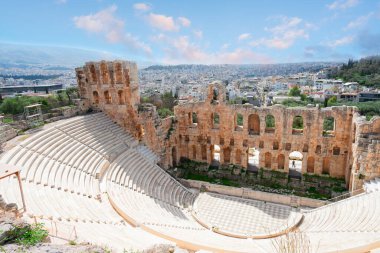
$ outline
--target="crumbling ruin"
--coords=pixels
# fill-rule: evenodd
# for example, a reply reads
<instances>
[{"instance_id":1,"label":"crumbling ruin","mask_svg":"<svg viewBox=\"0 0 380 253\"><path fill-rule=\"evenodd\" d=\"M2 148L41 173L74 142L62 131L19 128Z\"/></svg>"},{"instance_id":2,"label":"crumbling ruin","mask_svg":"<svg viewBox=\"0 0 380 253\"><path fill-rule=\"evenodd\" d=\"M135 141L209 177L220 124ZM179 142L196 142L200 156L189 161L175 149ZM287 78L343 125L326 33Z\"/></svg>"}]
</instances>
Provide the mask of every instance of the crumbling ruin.
<instances>
[{"instance_id":1,"label":"crumbling ruin","mask_svg":"<svg viewBox=\"0 0 380 253\"><path fill-rule=\"evenodd\" d=\"M76 69L78 84L83 107L104 111L112 120L132 133L137 138L146 144L161 157L160 165L166 168L177 165L181 157L217 164L237 164L249 170L256 170L262 168L298 174L311 173L320 175L327 174L333 177L344 178L351 191L360 188L365 180L369 180L380 175L380 157L379 153L380 117L375 117L369 122L360 117L355 107L346 106L323 108L314 107L298 108L289 108L279 105L261 108L250 105L232 105L227 103L224 85L217 83L209 84L207 97L205 101L175 106L174 116L163 119L159 118L153 105L140 103L136 63L119 61L107 62L88 62L84 67ZM327 131L323 130L324 120L333 120L333 128ZM295 121L299 122L295 128Z\"/></svg>"}]
</instances>

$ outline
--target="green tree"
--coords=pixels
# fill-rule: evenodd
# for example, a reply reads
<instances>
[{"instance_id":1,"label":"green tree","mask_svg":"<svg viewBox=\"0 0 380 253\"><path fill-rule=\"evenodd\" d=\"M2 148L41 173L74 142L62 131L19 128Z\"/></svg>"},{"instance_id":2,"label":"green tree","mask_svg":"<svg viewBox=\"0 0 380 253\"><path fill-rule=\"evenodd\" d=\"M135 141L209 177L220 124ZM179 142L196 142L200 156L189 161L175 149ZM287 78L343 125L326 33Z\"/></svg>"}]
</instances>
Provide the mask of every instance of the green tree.
<instances>
[{"instance_id":1,"label":"green tree","mask_svg":"<svg viewBox=\"0 0 380 253\"><path fill-rule=\"evenodd\" d=\"M289 96L298 97L301 95L301 91L298 86L294 86L294 87L290 89L289 94Z\"/></svg>"},{"instance_id":2,"label":"green tree","mask_svg":"<svg viewBox=\"0 0 380 253\"><path fill-rule=\"evenodd\" d=\"M331 106L336 104L337 102L337 97L335 96L333 96L327 100L327 106Z\"/></svg>"}]
</instances>

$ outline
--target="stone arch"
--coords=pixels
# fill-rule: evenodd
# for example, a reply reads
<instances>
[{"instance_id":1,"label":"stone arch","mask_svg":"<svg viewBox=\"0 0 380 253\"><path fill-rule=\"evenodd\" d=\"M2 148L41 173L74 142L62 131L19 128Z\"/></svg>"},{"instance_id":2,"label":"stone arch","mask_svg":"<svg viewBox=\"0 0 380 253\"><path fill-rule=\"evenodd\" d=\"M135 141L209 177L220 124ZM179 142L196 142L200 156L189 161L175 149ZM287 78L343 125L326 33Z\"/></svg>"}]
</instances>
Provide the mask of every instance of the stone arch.
<instances>
[{"instance_id":1,"label":"stone arch","mask_svg":"<svg viewBox=\"0 0 380 253\"><path fill-rule=\"evenodd\" d=\"M216 145L211 145L210 149L211 153L212 161L212 165L217 166L221 165L220 164L220 154L221 150L220 146L215 144Z\"/></svg>"},{"instance_id":2,"label":"stone arch","mask_svg":"<svg viewBox=\"0 0 380 253\"><path fill-rule=\"evenodd\" d=\"M329 157L325 157L323 158L322 167L322 174L328 174L329 176L330 172L330 159Z\"/></svg>"},{"instance_id":3,"label":"stone arch","mask_svg":"<svg viewBox=\"0 0 380 253\"><path fill-rule=\"evenodd\" d=\"M115 63L115 69L114 73L115 77L115 83L120 84L122 84L123 83L122 78L122 64L120 62L116 62L118 63Z\"/></svg>"},{"instance_id":4,"label":"stone arch","mask_svg":"<svg viewBox=\"0 0 380 253\"><path fill-rule=\"evenodd\" d=\"M265 155L265 167L267 168L271 168L272 162L271 163L272 157L272 156L270 152L266 152Z\"/></svg>"},{"instance_id":5,"label":"stone arch","mask_svg":"<svg viewBox=\"0 0 380 253\"><path fill-rule=\"evenodd\" d=\"M241 165L242 161L242 153L240 149L237 149L235 155L235 163L239 165Z\"/></svg>"},{"instance_id":6,"label":"stone arch","mask_svg":"<svg viewBox=\"0 0 380 253\"><path fill-rule=\"evenodd\" d=\"M315 159L314 157L310 156L309 158L308 156L307 163L307 173L314 173Z\"/></svg>"},{"instance_id":7,"label":"stone arch","mask_svg":"<svg viewBox=\"0 0 380 253\"><path fill-rule=\"evenodd\" d=\"M125 98L124 92L123 90L119 90L118 93L118 97L119 103L120 105L124 105L126 103Z\"/></svg>"},{"instance_id":8,"label":"stone arch","mask_svg":"<svg viewBox=\"0 0 380 253\"><path fill-rule=\"evenodd\" d=\"M260 156L260 152L258 148L254 147L252 147L248 149L248 169L251 171L258 171L259 167Z\"/></svg>"},{"instance_id":9,"label":"stone arch","mask_svg":"<svg viewBox=\"0 0 380 253\"><path fill-rule=\"evenodd\" d=\"M93 91L93 99L95 104L99 104L99 95L97 91Z\"/></svg>"},{"instance_id":10,"label":"stone arch","mask_svg":"<svg viewBox=\"0 0 380 253\"><path fill-rule=\"evenodd\" d=\"M211 114L212 126L214 128L218 128L220 123L220 118L219 114L214 112L214 113Z\"/></svg>"},{"instance_id":11,"label":"stone arch","mask_svg":"<svg viewBox=\"0 0 380 253\"><path fill-rule=\"evenodd\" d=\"M325 117L323 123L323 130L322 135L326 137L331 137L335 136L335 121L334 117L330 116L329 117Z\"/></svg>"},{"instance_id":12,"label":"stone arch","mask_svg":"<svg viewBox=\"0 0 380 253\"><path fill-rule=\"evenodd\" d=\"M192 112L191 116L191 120L192 124L193 124L197 125L198 121L197 113L196 112Z\"/></svg>"},{"instance_id":13,"label":"stone arch","mask_svg":"<svg viewBox=\"0 0 380 253\"><path fill-rule=\"evenodd\" d=\"M208 86L208 91L207 100L212 104L218 104L222 101L226 101L225 100L226 93L225 88L221 83L215 82Z\"/></svg>"},{"instance_id":14,"label":"stone arch","mask_svg":"<svg viewBox=\"0 0 380 253\"><path fill-rule=\"evenodd\" d=\"M278 141L274 141L273 144L273 150L278 150L279 148L279 142Z\"/></svg>"},{"instance_id":15,"label":"stone arch","mask_svg":"<svg viewBox=\"0 0 380 253\"><path fill-rule=\"evenodd\" d=\"M258 115L256 114L250 114L248 118L248 130L250 135L259 135L260 133L260 119Z\"/></svg>"},{"instance_id":16,"label":"stone arch","mask_svg":"<svg viewBox=\"0 0 380 253\"><path fill-rule=\"evenodd\" d=\"M106 104L111 104L112 100L110 94L108 90L104 91L104 96Z\"/></svg>"},{"instance_id":17,"label":"stone arch","mask_svg":"<svg viewBox=\"0 0 380 253\"><path fill-rule=\"evenodd\" d=\"M278 165L278 169L284 170L285 164L285 156L283 154L279 154L277 160Z\"/></svg>"},{"instance_id":18,"label":"stone arch","mask_svg":"<svg viewBox=\"0 0 380 253\"><path fill-rule=\"evenodd\" d=\"M244 120L243 115L239 113L237 113L235 117L235 129L236 131L240 131L243 130L243 126Z\"/></svg>"},{"instance_id":19,"label":"stone arch","mask_svg":"<svg viewBox=\"0 0 380 253\"><path fill-rule=\"evenodd\" d=\"M302 171L303 155L301 152L297 151L294 151L289 154L289 175L293 177L301 177L302 175Z\"/></svg>"},{"instance_id":20,"label":"stone arch","mask_svg":"<svg viewBox=\"0 0 380 253\"><path fill-rule=\"evenodd\" d=\"M303 134L304 126L303 117L299 115L298 115L293 118L292 127L292 134L302 135Z\"/></svg>"},{"instance_id":21,"label":"stone arch","mask_svg":"<svg viewBox=\"0 0 380 253\"><path fill-rule=\"evenodd\" d=\"M265 118L265 132L267 133L271 133L275 132L275 119L273 115L272 114L268 114Z\"/></svg>"},{"instance_id":22,"label":"stone arch","mask_svg":"<svg viewBox=\"0 0 380 253\"><path fill-rule=\"evenodd\" d=\"M94 84L98 82L97 81L96 70L94 64L92 64L90 65L90 69L91 77L92 81Z\"/></svg>"},{"instance_id":23,"label":"stone arch","mask_svg":"<svg viewBox=\"0 0 380 253\"><path fill-rule=\"evenodd\" d=\"M225 149L224 147L223 153L224 159L224 163L230 163L231 161L231 151L230 147L226 147Z\"/></svg>"},{"instance_id":24,"label":"stone arch","mask_svg":"<svg viewBox=\"0 0 380 253\"><path fill-rule=\"evenodd\" d=\"M336 146L334 147L333 148L333 155L340 155L340 148Z\"/></svg>"},{"instance_id":25,"label":"stone arch","mask_svg":"<svg viewBox=\"0 0 380 253\"><path fill-rule=\"evenodd\" d=\"M108 84L110 83L109 76L108 68L106 63L105 62L101 62L100 64L100 68L102 80L103 85L104 84Z\"/></svg>"}]
</instances>

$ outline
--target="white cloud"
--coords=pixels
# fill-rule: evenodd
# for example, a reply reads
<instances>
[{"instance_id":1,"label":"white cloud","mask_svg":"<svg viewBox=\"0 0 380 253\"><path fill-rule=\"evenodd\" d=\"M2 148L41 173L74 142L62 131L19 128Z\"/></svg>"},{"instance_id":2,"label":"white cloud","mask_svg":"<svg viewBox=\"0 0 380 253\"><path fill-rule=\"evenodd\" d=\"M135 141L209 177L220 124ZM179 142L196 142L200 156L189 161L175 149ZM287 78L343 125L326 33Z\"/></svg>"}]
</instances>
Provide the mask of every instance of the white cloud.
<instances>
[{"instance_id":1,"label":"white cloud","mask_svg":"<svg viewBox=\"0 0 380 253\"><path fill-rule=\"evenodd\" d=\"M139 41L139 39L124 31L124 21L118 18L114 15L117 9L117 5L113 5L94 14L85 15L81 16L77 16L73 18L74 23L77 28L84 30L90 33L94 33L102 36L110 43L120 43L124 45L128 48L134 50L140 50L144 51L148 55L152 53L151 49L148 45L143 42Z\"/></svg>"},{"instance_id":2,"label":"white cloud","mask_svg":"<svg viewBox=\"0 0 380 253\"><path fill-rule=\"evenodd\" d=\"M133 5L133 7L135 10L142 11L147 11L151 9L151 5L150 5L146 3L137 3Z\"/></svg>"},{"instance_id":3,"label":"white cloud","mask_svg":"<svg viewBox=\"0 0 380 253\"><path fill-rule=\"evenodd\" d=\"M339 39L332 41L328 42L327 45L331 47L335 47L344 45L349 44L353 42L355 38L354 36L346 36L344 37L343 37Z\"/></svg>"},{"instance_id":4,"label":"white cloud","mask_svg":"<svg viewBox=\"0 0 380 253\"><path fill-rule=\"evenodd\" d=\"M263 55L256 53L251 50L238 48L232 51L228 51L224 50L216 52L210 53L205 51L197 45L190 42L189 37L185 36L180 36L176 38L172 38L165 36L160 36L160 40L165 43L166 47L164 50L165 54L163 61L168 64L189 63L216 64L230 64L253 63L270 63L272 59Z\"/></svg>"},{"instance_id":5,"label":"white cloud","mask_svg":"<svg viewBox=\"0 0 380 253\"><path fill-rule=\"evenodd\" d=\"M288 48L294 44L298 39L309 39L309 30L315 29L315 26L309 23L305 22L300 18L296 17L289 17L283 16L279 18L281 22L278 25L264 29L272 35L268 38L260 38L256 40L250 42L250 46L265 46L271 48L284 49Z\"/></svg>"},{"instance_id":6,"label":"white cloud","mask_svg":"<svg viewBox=\"0 0 380 253\"><path fill-rule=\"evenodd\" d=\"M362 16L361 16L354 20L348 23L348 24L344 29L344 30L348 30L358 28L364 26L369 20L373 15L374 13L372 12L366 15Z\"/></svg>"},{"instance_id":7,"label":"white cloud","mask_svg":"<svg viewBox=\"0 0 380 253\"><path fill-rule=\"evenodd\" d=\"M175 23L173 17L169 16L162 15L160 14L150 13L147 17L148 23L153 27L163 31L177 31L180 29L179 28Z\"/></svg>"},{"instance_id":8,"label":"white cloud","mask_svg":"<svg viewBox=\"0 0 380 253\"><path fill-rule=\"evenodd\" d=\"M191 21L188 19L184 17L179 17L178 20L180 24L184 27L189 27L191 25Z\"/></svg>"},{"instance_id":9,"label":"white cloud","mask_svg":"<svg viewBox=\"0 0 380 253\"><path fill-rule=\"evenodd\" d=\"M194 34L196 38L201 39L203 36L203 32L200 30L194 30L193 33Z\"/></svg>"},{"instance_id":10,"label":"white cloud","mask_svg":"<svg viewBox=\"0 0 380 253\"><path fill-rule=\"evenodd\" d=\"M248 39L248 37L249 39L251 35L248 33L242 33L244 34L240 34L238 37L238 39L239 41Z\"/></svg>"},{"instance_id":11,"label":"white cloud","mask_svg":"<svg viewBox=\"0 0 380 253\"><path fill-rule=\"evenodd\" d=\"M355 6L359 3L359 0L337 0L332 3L328 5L327 6L328 9L333 10L341 10L351 8Z\"/></svg>"}]
</instances>

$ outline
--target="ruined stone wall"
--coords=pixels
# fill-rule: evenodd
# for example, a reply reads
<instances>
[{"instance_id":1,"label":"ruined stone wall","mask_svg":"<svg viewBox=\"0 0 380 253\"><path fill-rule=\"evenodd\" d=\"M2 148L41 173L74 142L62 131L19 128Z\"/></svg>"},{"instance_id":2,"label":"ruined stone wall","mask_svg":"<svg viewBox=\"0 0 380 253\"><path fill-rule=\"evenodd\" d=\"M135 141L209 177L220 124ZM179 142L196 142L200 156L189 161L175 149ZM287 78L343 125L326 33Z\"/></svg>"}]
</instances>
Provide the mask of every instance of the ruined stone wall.
<instances>
[{"instance_id":1,"label":"ruined stone wall","mask_svg":"<svg viewBox=\"0 0 380 253\"><path fill-rule=\"evenodd\" d=\"M360 189L362 186L364 181L367 181L376 177L380 177L380 117L373 117L370 121L366 121L365 116L355 115L354 128L354 137L352 147L353 151L352 170L352 175L351 186L350 184L352 190Z\"/></svg>"},{"instance_id":2,"label":"ruined stone wall","mask_svg":"<svg viewBox=\"0 0 380 253\"><path fill-rule=\"evenodd\" d=\"M249 105L231 105L226 103L224 87L217 84L209 85L208 95L206 101L175 106L175 115L178 122L176 136L173 145L171 161L175 165L182 156L194 160L212 162L213 156L213 144L221 146L220 163L233 163L248 167L248 149L254 147L260 150L259 168L260 167L288 172L289 154L293 151L298 151L302 153L302 173L308 172L318 174L324 173L334 177L344 177L348 181L350 174L348 163L351 152L352 120L355 107L334 107L322 109L314 107L310 108L286 108L282 106L276 106L265 108L260 108ZM335 121L335 130L323 136L323 122L326 117L333 117ZM292 129L293 119L297 116L302 116L304 126L303 130ZM275 128L266 128L266 115L273 115L275 120ZM243 118L243 126L237 126L237 114L241 114ZM213 116L216 112L219 116L219 125L213 122ZM197 123L193 123L192 113L196 113ZM219 91L216 97L214 90Z\"/></svg>"},{"instance_id":3,"label":"ruined stone wall","mask_svg":"<svg viewBox=\"0 0 380 253\"><path fill-rule=\"evenodd\" d=\"M167 140L167 133L172 125L165 122L168 120L161 120L158 115L154 106L149 104L140 104L137 66L134 62L118 61L103 61L99 62L87 62L84 67L76 68L77 81L82 103L82 107L86 106L97 111L103 111L114 121L134 135L134 137L148 145L150 148L160 156L164 158L165 147Z\"/></svg>"},{"instance_id":4,"label":"ruined stone wall","mask_svg":"<svg viewBox=\"0 0 380 253\"><path fill-rule=\"evenodd\" d=\"M236 164L248 169L249 148L255 148L260 151L258 167L289 172L289 156L294 150L302 153L302 173L328 174L333 177L345 178L346 182L351 185L351 189L356 189L361 186L363 179L367 180L380 175L379 163L380 159L379 151L380 119L376 118L368 122L358 115L356 108L347 106L323 108L314 107L298 108L289 108L279 105L260 108L249 105L233 105L226 102L224 86L215 82L209 86L206 101L175 106L174 117L160 119L154 106L150 104L140 104L136 63L119 61L107 62L88 62L84 67L76 69L78 85L81 96L81 106L103 111L116 122L146 144L162 158L160 163L163 167L176 166L181 157L212 163L216 144L220 147L220 164ZM335 128L331 131L323 132L323 122L328 117L333 117ZM293 129L293 122L296 117L302 117L304 129ZM266 122L267 115L273 115L275 123L273 127L267 127ZM242 117L242 125L238 125L238 115Z\"/></svg>"}]
</instances>

